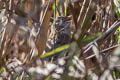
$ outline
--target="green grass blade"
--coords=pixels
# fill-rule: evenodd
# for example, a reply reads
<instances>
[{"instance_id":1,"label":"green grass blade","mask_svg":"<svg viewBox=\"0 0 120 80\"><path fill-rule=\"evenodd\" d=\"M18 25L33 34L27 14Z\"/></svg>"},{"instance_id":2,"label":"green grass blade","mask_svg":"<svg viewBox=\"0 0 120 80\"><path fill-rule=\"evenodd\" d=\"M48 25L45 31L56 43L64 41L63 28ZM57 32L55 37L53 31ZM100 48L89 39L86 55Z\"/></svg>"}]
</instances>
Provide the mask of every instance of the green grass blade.
<instances>
[{"instance_id":1,"label":"green grass blade","mask_svg":"<svg viewBox=\"0 0 120 80\"><path fill-rule=\"evenodd\" d=\"M70 46L70 44L65 44L67 45L64 45L51 51L47 53L44 55L40 56L40 58L45 58L56 54L60 52L69 48Z\"/></svg>"}]
</instances>

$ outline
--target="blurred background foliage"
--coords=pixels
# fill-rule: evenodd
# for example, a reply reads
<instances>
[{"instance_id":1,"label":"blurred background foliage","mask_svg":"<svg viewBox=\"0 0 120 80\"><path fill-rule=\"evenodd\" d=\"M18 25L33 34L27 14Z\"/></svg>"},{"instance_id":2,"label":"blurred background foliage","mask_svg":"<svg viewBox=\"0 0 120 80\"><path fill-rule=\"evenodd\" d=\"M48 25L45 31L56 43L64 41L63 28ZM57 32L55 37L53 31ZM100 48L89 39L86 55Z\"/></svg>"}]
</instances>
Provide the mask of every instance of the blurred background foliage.
<instances>
[{"instance_id":1,"label":"blurred background foliage","mask_svg":"<svg viewBox=\"0 0 120 80\"><path fill-rule=\"evenodd\" d=\"M120 51L119 47L120 39L120 0L0 0L0 80L58 80L112 80L116 80L120 79Z\"/></svg>"}]
</instances>

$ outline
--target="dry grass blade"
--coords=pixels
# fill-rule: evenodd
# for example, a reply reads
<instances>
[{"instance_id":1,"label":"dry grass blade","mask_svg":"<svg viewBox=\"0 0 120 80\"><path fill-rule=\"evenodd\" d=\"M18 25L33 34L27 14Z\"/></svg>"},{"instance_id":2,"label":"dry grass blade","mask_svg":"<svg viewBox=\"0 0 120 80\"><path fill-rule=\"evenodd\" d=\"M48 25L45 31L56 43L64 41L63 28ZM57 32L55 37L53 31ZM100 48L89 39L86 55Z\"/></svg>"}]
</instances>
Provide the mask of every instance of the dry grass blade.
<instances>
[{"instance_id":1,"label":"dry grass blade","mask_svg":"<svg viewBox=\"0 0 120 80\"><path fill-rule=\"evenodd\" d=\"M82 40L85 35L85 32L88 31L88 30L90 27L92 20L93 14L95 13L96 7L95 3L91 1L90 1L89 5L85 14L83 21L80 25L79 30L76 35L79 35L78 42L79 46L81 43L80 44L81 40L81 38ZM81 32L82 30L82 34Z\"/></svg>"},{"instance_id":2,"label":"dry grass blade","mask_svg":"<svg viewBox=\"0 0 120 80\"><path fill-rule=\"evenodd\" d=\"M116 20L118 21L114 22L112 26L104 33L103 34L103 35L97 38L93 41L89 43L89 44L84 47L84 49L86 49L92 44L96 42L100 45L100 44L114 33L119 26L120 24L120 20Z\"/></svg>"},{"instance_id":3,"label":"dry grass blade","mask_svg":"<svg viewBox=\"0 0 120 80\"><path fill-rule=\"evenodd\" d=\"M117 7L114 7L113 0L0 0L0 80L112 80L116 80L120 79L120 50L119 45L116 41L120 40L120 28L118 28L120 25L120 18L118 21L118 17L120 12L115 12Z\"/></svg>"},{"instance_id":4,"label":"dry grass blade","mask_svg":"<svg viewBox=\"0 0 120 80\"><path fill-rule=\"evenodd\" d=\"M80 12L79 16L77 20L79 26L81 24L84 18L86 12L89 5L90 0L88 1L89 0L84 0L83 5Z\"/></svg>"},{"instance_id":5,"label":"dry grass blade","mask_svg":"<svg viewBox=\"0 0 120 80\"><path fill-rule=\"evenodd\" d=\"M43 18L43 22L40 24L42 24L40 30L37 41L36 40L36 45L40 56L42 54L44 49L45 49L47 38L48 29L49 29L50 18L53 12L52 9L53 1L50 1L47 6L46 12L43 14L45 14Z\"/></svg>"}]
</instances>

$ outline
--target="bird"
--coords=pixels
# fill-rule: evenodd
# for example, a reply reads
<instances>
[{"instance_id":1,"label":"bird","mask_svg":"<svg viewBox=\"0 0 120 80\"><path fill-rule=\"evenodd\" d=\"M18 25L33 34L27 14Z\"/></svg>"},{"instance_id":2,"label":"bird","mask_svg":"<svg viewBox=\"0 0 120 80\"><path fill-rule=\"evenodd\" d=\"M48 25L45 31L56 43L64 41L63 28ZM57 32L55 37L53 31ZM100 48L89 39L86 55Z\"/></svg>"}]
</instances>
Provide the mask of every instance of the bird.
<instances>
[{"instance_id":1,"label":"bird","mask_svg":"<svg viewBox=\"0 0 120 80\"><path fill-rule=\"evenodd\" d=\"M51 51L57 48L66 44L69 44L71 40L71 22L67 20L67 17L58 17L56 20L56 21L55 25L52 25L50 26L48 38L46 43L46 47L43 53L43 55L46 54ZM55 57L62 57L65 53L66 55L67 51L62 51L62 53L61 51L59 55L55 55Z\"/></svg>"}]
</instances>

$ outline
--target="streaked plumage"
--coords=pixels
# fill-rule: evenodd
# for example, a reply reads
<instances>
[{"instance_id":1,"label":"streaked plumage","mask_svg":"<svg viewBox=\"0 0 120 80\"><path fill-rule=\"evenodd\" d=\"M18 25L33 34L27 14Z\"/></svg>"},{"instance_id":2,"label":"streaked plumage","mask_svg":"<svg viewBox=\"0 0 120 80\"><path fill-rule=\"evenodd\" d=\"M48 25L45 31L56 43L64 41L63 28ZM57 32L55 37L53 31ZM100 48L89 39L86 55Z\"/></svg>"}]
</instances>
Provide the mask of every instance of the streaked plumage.
<instances>
[{"instance_id":1,"label":"streaked plumage","mask_svg":"<svg viewBox=\"0 0 120 80\"><path fill-rule=\"evenodd\" d=\"M48 39L46 44L46 48L44 52L44 54L53 50L54 49L55 49L63 45L70 43L71 37L70 39L71 33L71 29L70 25L71 27L71 22L66 20L66 17L59 17L61 18L57 18L55 26L52 25L50 28ZM64 51L59 54L62 55L64 53L65 55L66 51L65 50L65 54ZM58 58L58 55L57 56Z\"/></svg>"}]
</instances>

